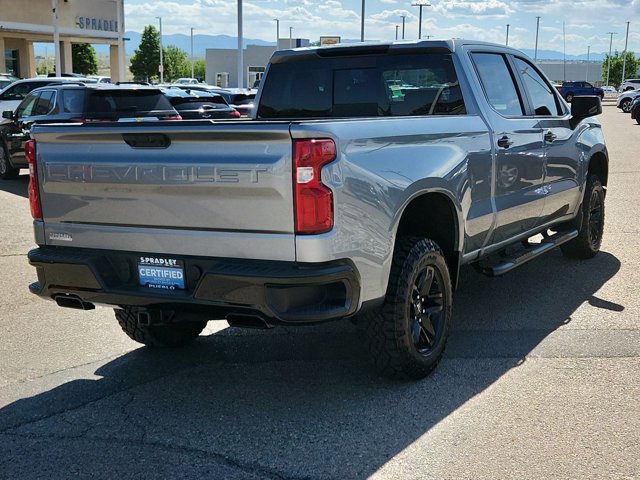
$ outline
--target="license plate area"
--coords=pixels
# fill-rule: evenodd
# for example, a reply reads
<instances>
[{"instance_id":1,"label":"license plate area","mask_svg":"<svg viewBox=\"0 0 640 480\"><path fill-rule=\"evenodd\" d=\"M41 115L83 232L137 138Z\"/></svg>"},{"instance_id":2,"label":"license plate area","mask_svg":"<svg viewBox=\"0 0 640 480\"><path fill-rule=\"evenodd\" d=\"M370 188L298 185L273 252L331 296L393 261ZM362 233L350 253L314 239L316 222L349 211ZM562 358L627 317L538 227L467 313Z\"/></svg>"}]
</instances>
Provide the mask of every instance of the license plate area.
<instances>
[{"instance_id":1,"label":"license plate area","mask_svg":"<svg viewBox=\"0 0 640 480\"><path fill-rule=\"evenodd\" d=\"M138 271L139 285L150 289L159 290L168 290L172 291L185 289L184 263L180 260L172 258L150 256L141 256L138 260Z\"/></svg>"}]
</instances>

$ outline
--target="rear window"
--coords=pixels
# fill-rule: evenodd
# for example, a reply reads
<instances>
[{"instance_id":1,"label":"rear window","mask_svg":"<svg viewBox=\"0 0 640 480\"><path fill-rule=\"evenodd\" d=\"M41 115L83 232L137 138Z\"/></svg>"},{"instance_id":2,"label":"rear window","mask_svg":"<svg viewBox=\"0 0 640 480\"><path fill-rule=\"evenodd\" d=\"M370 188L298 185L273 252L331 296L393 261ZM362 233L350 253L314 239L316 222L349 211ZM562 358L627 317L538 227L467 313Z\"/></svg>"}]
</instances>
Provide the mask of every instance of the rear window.
<instances>
[{"instance_id":1,"label":"rear window","mask_svg":"<svg viewBox=\"0 0 640 480\"><path fill-rule=\"evenodd\" d=\"M221 101L215 99L209 100L193 99L197 101L192 101L188 99L182 99L178 100L173 100L171 103L178 111L183 110L196 110L202 108L227 109L228 107L226 103L222 98Z\"/></svg>"},{"instance_id":2,"label":"rear window","mask_svg":"<svg viewBox=\"0 0 640 480\"><path fill-rule=\"evenodd\" d=\"M168 100L160 91L146 90L129 90L125 91L109 90L101 91L97 90L90 93L87 100L86 108L87 116L112 117L120 118L130 116L144 117L145 116L155 116L159 114L170 114L175 111Z\"/></svg>"},{"instance_id":3,"label":"rear window","mask_svg":"<svg viewBox=\"0 0 640 480\"><path fill-rule=\"evenodd\" d=\"M251 104L254 102L255 98L255 94L236 94L231 96L229 100L229 103L235 105L246 105Z\"/></svg>"},{"instance_id":4,"label":"rear window","mask_svg":"<svg viewBox=\"0 0 640 480\"><path fill-rule=\"evenodd\" d=\"M412 116L466 114L461 91L450 54L433 53L417 55L377 55L331 58L316 58L272 64L265 83L258 112L258 118L310 118L384 116Z\"/></svg>"}]
</instances>

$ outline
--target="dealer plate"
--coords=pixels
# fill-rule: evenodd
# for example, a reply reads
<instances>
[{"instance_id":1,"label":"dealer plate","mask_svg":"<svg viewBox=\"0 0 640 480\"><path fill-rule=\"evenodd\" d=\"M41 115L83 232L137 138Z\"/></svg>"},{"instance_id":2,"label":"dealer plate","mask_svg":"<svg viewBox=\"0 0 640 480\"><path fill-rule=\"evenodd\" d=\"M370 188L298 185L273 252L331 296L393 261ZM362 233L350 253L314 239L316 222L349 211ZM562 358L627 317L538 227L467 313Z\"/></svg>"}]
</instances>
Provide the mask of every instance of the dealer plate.
<instances>
[{"instance_id":1,"label":"dealer plate","mask_svg":"<svg viewBox=\"0 0 640 480\"><path fill-rule=\"evenodd\" d=\"M139 284L145 287L162 290L181 290L185 289L184 266L180 260L162 257L149 256L139 256L138 264Z\"/></svg>"}]
</instances>

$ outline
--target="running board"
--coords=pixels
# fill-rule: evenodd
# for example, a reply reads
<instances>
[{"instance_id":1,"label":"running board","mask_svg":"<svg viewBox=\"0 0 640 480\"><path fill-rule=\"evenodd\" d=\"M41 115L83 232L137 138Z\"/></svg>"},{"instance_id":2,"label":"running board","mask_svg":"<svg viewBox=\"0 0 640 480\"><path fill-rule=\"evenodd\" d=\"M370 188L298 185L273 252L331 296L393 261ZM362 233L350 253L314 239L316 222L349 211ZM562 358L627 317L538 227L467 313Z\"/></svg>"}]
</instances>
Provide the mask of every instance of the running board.
<instances>
[{"instance_id":1,"label":"running board","mask_svg":"<svg viewBox=\"0 0 640 480\"><path fill-rule=\"evenodd\" d=\"M553 235L546 238L538 244L533 244L525 249L521 252L515 255L501 258L500 262L492 266L486 267L477 266L477 268L482 274L493 277L504 275L510 271L551 250L556 247L573 239L578 236L578 230L557 232Z\"/></svg>"}]
</instances>

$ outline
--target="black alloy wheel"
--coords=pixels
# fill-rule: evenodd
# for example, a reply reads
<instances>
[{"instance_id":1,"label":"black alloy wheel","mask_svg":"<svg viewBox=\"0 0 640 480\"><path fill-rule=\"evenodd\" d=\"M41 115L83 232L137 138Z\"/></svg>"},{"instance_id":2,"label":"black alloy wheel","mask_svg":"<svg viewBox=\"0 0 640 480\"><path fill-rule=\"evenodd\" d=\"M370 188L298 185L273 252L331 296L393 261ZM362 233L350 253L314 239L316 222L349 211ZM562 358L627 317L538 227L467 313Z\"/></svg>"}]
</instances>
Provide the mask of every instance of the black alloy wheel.
<instances>
[{"instance_id":1,"label":"black alloy wheel","mask_svg":"<svg viewBox=\"0 0 640 480\"><path fill-rule=\"evenodd\" d=\"M603 238L605 218L605 192L599 176L590 173L587 180L584 197L580 215L577 219L580 226L577 237L560 246L562 253L569 258L586 259L592 258L599 252Z\"/></svg>"},{"instance_id":2,"label":"black alloy wheel","mask_svg":"<svg viewBox=\"0 0 640 480\"><path fill-rule=\"evenodd\" d=\"M413 294L410 299L410 328L412 340L417 352L422 355L429 355L437 344L443 328L443 314L444 310L443 301L443 292L441 287L444 283L441 273L432 266L426 266L423 270L417 273L413 286Z\"/></svg>"}]
</instances>

